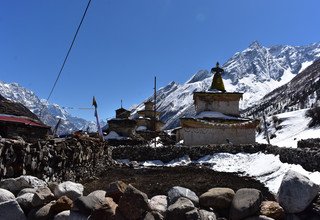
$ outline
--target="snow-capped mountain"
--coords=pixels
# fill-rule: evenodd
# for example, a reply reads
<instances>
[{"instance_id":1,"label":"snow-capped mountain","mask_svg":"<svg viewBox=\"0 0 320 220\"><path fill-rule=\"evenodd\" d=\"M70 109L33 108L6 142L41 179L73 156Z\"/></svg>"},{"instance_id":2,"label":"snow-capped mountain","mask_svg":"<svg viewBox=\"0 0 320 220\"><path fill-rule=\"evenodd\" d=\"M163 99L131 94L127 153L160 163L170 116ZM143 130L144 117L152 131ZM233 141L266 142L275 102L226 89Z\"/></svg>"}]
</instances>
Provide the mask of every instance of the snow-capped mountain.
<instances>
[{"instance_id":1,"label":"snow-capped mountain","mask_svg":"<svg viewBox=\"0 0 320 220\"><path fill-rule=\"evenodd\" d=\"M34 113L46 124L52 127L56 125L60 117L62 120L58 130L58 134L64 134L69 133L76 130L87 130L92 131L96 130L96 124L93 122L84 120L84 119L72 116L72 115L58 105L49 103L44 100L40 100L32 91L25 88L16 83L7 83L0 81L0 94L4 97L12 101L20 103L24 105Z\"/></svg>"},{"instance_id":2,"label":"snow-capped mountain","mask_svg":"<svg viewBox=\"0 0 320 220\"><path fill-rule=\"evenodd\" d=\"M320 104L320 59L309 66L307 68L297 75L289 82L267 94L256 104L244 110L243 113L244 115L258 117L264 112L265 114L272 115L295 110L304 109L312 107L316 105L319 106Z\"/></svg>"},{"instance_id":3,"label":"snow-capped mountain","mask_svg":"<svg viewBox=\"0 0 320 220\"><path fill-rule=\"evenodd\" d=\"M240 104L242 110L256 103L266 94L290 81L295 76L314 61L320 58L320 43L316 43L304 46L296 46L280 45L269 47L265 47L255 41L246 49L241 52L236 53L221 67L226 71L223 75L226 91L231 92L236 91L245 93ZM179 118L183 116L192 116L195 112L193 105L193 92L207 90L211 83L212 75L209 70L200 70L184 84L178 84L173 82L157 91L157 109L163 113L160 119L166 122L165 128L168 129L179 126ZM137 106L136 110L140 110L144 108L143 102ZM147 100L152 100L154 96L150 96ZM214 67L215 63L211 65Z\"/></svg>"}]
</instances>

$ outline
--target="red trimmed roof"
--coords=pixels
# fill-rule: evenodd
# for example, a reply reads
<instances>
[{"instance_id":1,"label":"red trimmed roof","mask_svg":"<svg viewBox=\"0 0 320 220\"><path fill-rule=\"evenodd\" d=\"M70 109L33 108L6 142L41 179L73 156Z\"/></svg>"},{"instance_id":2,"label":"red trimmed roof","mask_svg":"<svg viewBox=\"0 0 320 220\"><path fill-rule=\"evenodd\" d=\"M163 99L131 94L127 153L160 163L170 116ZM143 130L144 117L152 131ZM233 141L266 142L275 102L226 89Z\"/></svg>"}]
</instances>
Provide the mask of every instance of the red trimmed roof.
<instances>
[{"instance_id":1,"label":"red trimmed roof","mask_svg":"<svg viewBox=\"0 0 320 220\"><path fill-rule=\"evenodd\" d=\"M9 122L21 123L27 125L41 127L49 128L49 126L47 126L41 123L30 120L31 119L17 117L11 116L0 116L0 121Z\"/></svg>"}]
</instances>

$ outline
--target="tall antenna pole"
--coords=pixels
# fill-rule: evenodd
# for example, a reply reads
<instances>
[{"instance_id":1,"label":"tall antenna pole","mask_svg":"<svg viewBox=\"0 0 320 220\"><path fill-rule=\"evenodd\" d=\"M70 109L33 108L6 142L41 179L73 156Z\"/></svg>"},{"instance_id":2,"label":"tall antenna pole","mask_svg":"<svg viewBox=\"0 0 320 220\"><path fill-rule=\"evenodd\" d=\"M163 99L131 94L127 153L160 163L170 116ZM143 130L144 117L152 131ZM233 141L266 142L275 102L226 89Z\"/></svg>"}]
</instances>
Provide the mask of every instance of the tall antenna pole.
<instances>
[{"instance_id":1,"label":"tall antenna pole","mask_svg":"<svg viewBox=\"0 0 320 220\"><path fill-rule=\"evenodd\" d=\"M123 106L123 100L121 98L121 109Z\"/></svg>"},{"instance_id":2,"label":"tall antenna pole","mask_svg":"<svg viewBox=\"0 0 320 220\"><path fill-rule=\"evenodd\" d=\"M154 134L157 134L156 133L156 104L157 106L156 97L156 75L154 78ZM154 142L155 148L156 146L156 135L155 136Z\"/></svg>"}]
</instances>

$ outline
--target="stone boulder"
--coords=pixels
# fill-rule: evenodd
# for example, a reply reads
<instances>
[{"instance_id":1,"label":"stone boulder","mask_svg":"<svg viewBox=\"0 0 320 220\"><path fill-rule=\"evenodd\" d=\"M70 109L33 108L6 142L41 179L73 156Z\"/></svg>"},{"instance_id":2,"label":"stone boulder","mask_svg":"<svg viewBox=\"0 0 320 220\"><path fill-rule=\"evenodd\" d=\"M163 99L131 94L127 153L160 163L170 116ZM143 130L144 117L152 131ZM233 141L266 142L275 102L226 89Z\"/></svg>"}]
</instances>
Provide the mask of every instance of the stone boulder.
<instances>
[{"instance_id":1,"label":"stone boulder","mask_svg":"<svg viewBox=\"0 0 320 220\"><path fill-rule=\"evenodd\" d=\"M286 213L297 213L301 212L307 208L315 197L316 197L320 190L319 186L314 183L304 176L297 172L290 170L284 176L279 189L278 194L278 202L282 206Z\"/></svg>"},{"instance_id":2,"label":"stone boulder","mask_svg":"<svg viewBox=\"0 0 320 220\"><path fill-rule=\"evenodd\" d=\"M25 175L15 178L10 178L2 180L1 180L0 184L0 188L3 188L15 193L25 188L34 188L43 187L47 186L46 182L37 178L37 177Z\"/></svg>"},{"instance_id":3,"label":"stone boulder","mask_svg":"<svg viewBox=\"0 0 320 220\"><path fill-rule=\"evenodd\" d=\"M284 210L278 203L274 201L264 201L261 203L260 210L260 214L274 219L276 220L280 220L284 218L285 212L284 214Z\"/></svg>"},{"instance_id":4,"label":"stone boulder","mask_svg":"<svg viewBox=\"0 0 320 220\"><path fill-rule=\"evenodd\" d=\"M97 207L102 205L103 201L97 197L92 195L93 196L81 196L74 200L72 210L76 210L86 215L90 215L95 209Z\"/></svg>"},{"instance_id":5,"label":"stone boulder","mask_svg":"<svg viewBox=\"0 0 320 220\"><path fill-rule=\"evenodd\" d=\"M106 192L105 196L113 198L114 202L118 203L121 197L126 189L128 185L125 183L121 181L117 181L109 184L106 190Z\"/></svg>"},{"instance_id":6,"label":"stone boulder","mask_svg":"<svg viewBox=\"0 0 320 220\"><path fill-rule=\"evenodd\" d=\"M70 210L72 208L73 202L71 199L66 196L63 196L61 197L51 206L50 211L53 215L57 215L57 214L66 210Z\"/></svg>"},{"instance_id":7,"label":"stone boulder","mask_svg":"<svg viewBox=\"0 0 320 220\"><path fill-rule=\"evenodd\" d=\"M42 206L54 200L54 196L50 189L47 187L41 187L37 189L33 197L32 204L35 207Z\"/></svg>"},{"instance_id":8,"label":"stone boulder","mask_svg":"<svg viewBox=\"0 0 320 220\"><path fill-rule=\"evenodd\" d=\"M239 220L253 215L258 214L262 200L262 195L260 191L256 189L248 188L242 188L244 189L239 189L236 193L231 204L230 212L229 217L230 220Z\"/></svg>"},{"instance_id":9,"label":"stone boulder","mask_svg":"<svg viewBox=\"0 0 320 220\"><path fill-rule=\"evenodd\" d=\"M111 197L105 197L104 201L99 205L95 207L90 217L90 220L102 220L117 219L121 219L123 218L119 212L117 214L117 209L118 205L115 203Z\"/></svg>"},{"instance_id":10,"label":"stone boulder","mask_svg":"<svg viewBox=\"0 0 320 220\"><path fill-rule=\"evenodd\" d=\"M199 199L197 195L192 191L190 189L178 186L175 186L170 189L167 194L168 198L168 205L170 205L176 202L178 198L183 197L188 199L192 201L195 206L197 206L199 203Z\"/></svg>"},{"instance_id":11,"label":"stone boulder","mask_svg":"<svg viewBox=\"0 0 320 220\"><path fill-rule=\"evenodd\" d=\"M30 211L28 215L28 219L37 220L46 220L51 219L53 218L53 214L50 212L51 206L56 202L54 201L51 202L39 208L35 208Z\"/></svg>"},{"instance_id":12,"label":"stone boulder","mask_svg":"<svg viewBox=\"0 0 320 220\"><path fill-rule=\"evenodd\" d=\"M246 220L273 220L275 219L262 215L258 215L260 216L253 216L243 219Z\"/></svg>"},{"instance_id":13,"label":"stone boulder","mask_svg":"<svg viewBox=\"0 0 320 220\"><path fill-rule=\"evenodd\" d=\"M32 204L32 200L33 200L34 193L25 193L21 195L16 198L17 203L18 202L20 206L26 214L29 213L32 208L34 208Z\"/></svg>"},{"instance_id":14,"label":"stone boulder","mask_svg":"<svg viewBox=\"0 0 320 220\"><path fill-rule=\"evenodd\" d=\"M200 206L206 208L213 208L214 210L225 209L229 209L231 205L231 203L234 197L235 193L232 189L228 188L212 188L205 193L200 196L199 199Z\"/></svg>"},{"instance_id":15,"label":"stone boulder","mask_svg":"<svg viewBox=\"0 0 320 220\"><path fill-rule=\"evenodd\" d=\"M15 195L9 191L5 189L0 188L0 203L5 202L9 200L11 200L15 199Z\"/></svg>"},{"instance_id":16,"label":"stone boulder","mask_svg":"<svg viewBox=\"0 0 320 220\"><path fill-rule=\"evenodd\" d=\"M124 192L123 196L120 199L118 208L125 218L133 220L142 218L146 212L150 210L149 204L148 203L148 199L147 195L129 184Z\"/></svg>"},{"instance_id":17,"label":"stone boulder","mask_svg":"<svg viewBox=\"0 0 320 220\"><path fill-rule=\"evenodd\" d=\"M177 199L176 202L169 206L167 212L167 220L185 220L186 218L186 213L188 213L190 211L195 209L195 207L192 201L184 197L181 197Z\"/></svg>"},{"instance_id":18,"label":"stone boulder","mask_svg":"<svg viewBox=\"0 0 320 220\"><path fill-rule=\"evenodd\" d=\"M163 195L159 195L152 197L149 202L150 209L153 211L159 212L161 215L165 216L165 215L167 208L168 204L167 203L167 196Z\"/></svg>"},{"instance_id":19,"label":"stone boulder","mask_svg":"<svg viewBox=\"0 0 320 220\"><path fill-rule=\"evenodd\" d=\"M10 200L5 202L0 203L0 219L7 220L25 220L27 219L23 211L16 200Z\"/></svg>"},{"instance_id":20,"label":"stone boulder","mask_svg":"<svg viewBox=\"0 0 320 220\"><path fill-rule=\"evenodd\" d=\"M56 198L60 198L62 196L66 196L72 200L74 200L79 197L83 195L83 192L84 188L82 184L69 181L65 181L67 182L60 183L56 188L55 187L54 194Z\"/></svg>"},{"instance_id":21,"label":"stone boulder","mask_svg":"<svg viewBox=\"0 0 320 220\"><path fill-rule=\"evenodd\" d=\"M98 190L94 191L87 195L89 197L93 197L102 202L104 202L106 197L106 191L102 190Z\"/></svg>"},{"instance_id":22,"label":"stone boulder","mask_svg":"<svg viewBox=\"0 0 320 220\"><path fill-rule=\"evenodd\" d=\"M56 220L69 220L70 212L70 210L67 210L63 211L55 215L53 219Z\"/></svg>"},{"instance_id":23,"label":"stone boulder","mask_svg":"<svg viewBox=\"0 0 320 220\"><path fill-rule=\"evenodd\" d=\"M56 220L87 220L89 219L88 216L87 216L82 213L81 213L74 211L73 211L68 210L64 211L55 215L53 219Z\"/></svg>"},{"instance_id":24,"label":"stone boulder","mask_svg":"<svg viewBox=\"0 0 320 220\"><path fill-rule=\"evenodd\" d=\"M30 193L34 194L35 193L37 189L35 188L25 188L23 189L19 192L17 196L20 196L26 193Z\"/></svg>"},{"instance_id":25,"label":"stone boulder","mask_svg":"<svg viewBox=\"0 0 320 220\"><path fill-rule=\"evenodd\" d=\"M200 209L199 212L200 216L200 220L216 220L217 218L214 212L207 211L207 210Z\"/></svg>"},{"instance_id":26,"label":"stone boulder","mask_svg":"<svg viewBox=\"0 0 320 220\"><path fill-rule=\"evenodd\" d=\"M188 220L200 220L200 215L197 209L195 207L194 209L185 213L185 219Z\"/></svg>"},{"instance_id":27,"label":"stone boulder","mask_svg":"<svg viewBox=\"0 0 320 220\"><path fill-rule=\"evenodd\" d=\"M186 216L186 220L216 220L217 218L214 212L206 211L208 210L202 210L194 209L186 213L185 218Z\"/></svg>"},{"instance_id":28,"label":"stone boulder","mask_svg":"<svg viewBox=\"0 0 320 220\"><path fill-rule=\"evenodd\" d=\"M144 220L163 220L166 218L158 212L156 211L150 211L152 212L147 212L147 213L143 219Z\"/></svg>"}]
</instances>

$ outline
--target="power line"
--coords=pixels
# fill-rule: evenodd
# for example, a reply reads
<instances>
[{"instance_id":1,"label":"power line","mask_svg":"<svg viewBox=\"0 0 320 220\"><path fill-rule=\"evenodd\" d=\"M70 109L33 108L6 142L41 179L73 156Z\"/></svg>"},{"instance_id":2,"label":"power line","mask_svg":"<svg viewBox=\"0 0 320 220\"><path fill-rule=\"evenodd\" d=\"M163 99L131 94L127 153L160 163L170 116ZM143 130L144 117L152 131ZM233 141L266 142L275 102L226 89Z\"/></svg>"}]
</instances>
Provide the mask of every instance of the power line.
<instances>
[{"instance_id":1,"label":"power line","mask_svg":"<svg viewBox=\"0 0 320 220\"><path fill-rule=\"evenodd\" d=\"M72 42L66 55L62 65L55 81L51 90L47 99L48 102L50 98L60 77L66 62L69 56L71 50L73 46L76 39L78 33L85 17L88 9L91 2L91 0L89 0L89 1L84 12L81 20L79 24L75 34L73 38Z\"/></svg>"}]
</instances>

